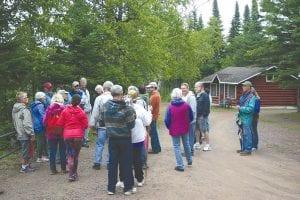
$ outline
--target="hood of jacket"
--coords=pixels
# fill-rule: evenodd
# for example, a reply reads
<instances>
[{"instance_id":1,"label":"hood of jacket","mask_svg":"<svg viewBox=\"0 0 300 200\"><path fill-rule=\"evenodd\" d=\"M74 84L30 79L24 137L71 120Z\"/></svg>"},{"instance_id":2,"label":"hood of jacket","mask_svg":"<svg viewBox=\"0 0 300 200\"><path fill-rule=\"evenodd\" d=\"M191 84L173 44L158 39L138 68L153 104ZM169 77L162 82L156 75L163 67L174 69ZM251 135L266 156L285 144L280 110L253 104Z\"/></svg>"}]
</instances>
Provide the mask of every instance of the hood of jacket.
<instances>
[{"instance_id":1,"label":"hood of jacket","mask_svg":"<svg viewBox=\"0 0 300 200\"><path fill-rule=\"evenodd\" d=\"M107 103L107 113L112 114L119 112L121 110L126 108L126 104L125 101L121 100L122 101L116 100L109 100Z\"/></svg>"},{"instance_id":2,"label":"hood of jacket","mask_svg":"<svg viewBox=\"0 0 300 200\"><path fill-rule=\"evenodd\" d=\"M182 98L175 98L171 100L171 104L175 106L180 106L184 103L185 103Z\"/></svg>"},{"instance_id":3,"label":"hood of jacket","mask_svg":"<svg viewBox=\"0 0 300 200\"><path fill-rule=\"evenodd\" d=\"M34 109L37 105L42 104L44 104L40 101L37 100L33 101L30 105L31 109Z\"/></svg>"},{"instance_id":4,"label":"hood of jacket","mask_svg":"<svg viewBox=\"0 0 300 200\"><path fill-rule=\"evenodd\" d=\"M50 113L54 115L57 114L61 113L64 109L65 107L63 104L55 103L51 105L50 105L47 110L47 113Z\"/></svg>"},{"instance_id":5,"label":"hood of jacket","mask_svg":"<svg viewBox=\"0 0 300 200\"><path fill-rule=\"evenodd\" d=\"M13 108L12 112L15 113L20 112L18 111L22 110L26 108L26 105L23 103L15 103L13 107Z\"/></svg>"},{"instance_id":6,"label":"hood of jacket","mask_svg":"<svg viewBox=\"0 0 300 200\"><path fill-rule=\"evenodd\" d=\"M82 109L78 106L69 106L68 108L68 112L71 114L77 115L82 112Z\"/></svg>"}]
</instances>

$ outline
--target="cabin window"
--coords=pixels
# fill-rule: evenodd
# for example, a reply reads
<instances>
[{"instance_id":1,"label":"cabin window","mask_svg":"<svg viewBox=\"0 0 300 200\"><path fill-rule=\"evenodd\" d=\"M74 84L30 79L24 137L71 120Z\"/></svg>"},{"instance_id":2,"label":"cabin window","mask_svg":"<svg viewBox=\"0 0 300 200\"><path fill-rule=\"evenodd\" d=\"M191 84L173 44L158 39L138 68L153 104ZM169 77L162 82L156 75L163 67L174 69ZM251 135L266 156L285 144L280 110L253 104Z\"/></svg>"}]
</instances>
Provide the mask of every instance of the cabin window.
<instances>
[{"instance_id":1,"label":"cabin window","mask_svg":"<svg viewBox=\"0 0 300 200\"><path fill-rule=\"evenodd\" d=\"M234 85L228 85L228 92L227 97L233 99L237 98L236 97L236 86Z\"/></svg>"},{"instance_id":2,"label":"cabin window","mask_svg":"<svg viewBox=\"0 0 300 200\"><path fill-rule=\"evenodd\" d=\"M274 74L267 74L266 77L266 82L274 82Z\"/></svg>"},{"instance_id":3,"label":"cabin window","mask_svg":"<svg viewBox=\"0 0 300 200\"><path fill-rule=\"evenodd\" d=\"M213 96L217 96L217 84L213 83L211 83L210 86L210 95Z\"/></svg>"}]
</instances>

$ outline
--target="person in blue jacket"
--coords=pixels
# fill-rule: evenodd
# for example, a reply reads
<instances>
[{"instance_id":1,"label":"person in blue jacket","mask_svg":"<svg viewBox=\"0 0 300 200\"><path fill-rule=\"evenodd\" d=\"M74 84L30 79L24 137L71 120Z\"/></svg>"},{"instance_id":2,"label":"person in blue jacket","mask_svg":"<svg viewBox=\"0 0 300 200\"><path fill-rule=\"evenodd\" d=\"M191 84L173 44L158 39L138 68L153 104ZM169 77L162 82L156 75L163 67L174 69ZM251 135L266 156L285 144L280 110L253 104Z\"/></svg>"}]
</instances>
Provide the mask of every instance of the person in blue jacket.
<instances>
[{"instance_id":1,"label":"person in blue jacket","mask_svg":"<svg viewBox=\"0 0 300 200\"><path fill-rule=\"evenodd\" d=\"M238 107L237 108L239 111L239 117L241 118L242 124L242 132L241 150L237 150L237 153L240 153L241 156L246 156L251 155L252 149L252 122L255 103L256 98L254 94L251 90L252 84L250 81L244 81L246 82L242 83L243 94L240 98Z\"/></svg>"},{"instance_id":2,"label":"person in blue jacket","mask_svg":"<svg viewBox=\"0 0 300 200\"><path fill-rule=\"evenodd\" d=\"M31 103L31 106L30 106L32 114L33 120L33 125L35 136L37 143L37 162L42 162L49 161L48 156L48 152L47 143L45 135L45 128L43 124L43 118L45 114L46 107L45 102L46 104L46 96L44 92L37 92L35 95L35 101Z\"/></svg>"},{"instance_id":3,"label":"person in blue jacket","mask_svg":"<svg viewBox=\"0 0 300 200\"><path fill-rule=\"evenodd\" d=\"M256 98L255 101L255 106L253 115L252 126L252 151L256 151L258 147L258 132L257 128L258 124L260 110L260 106L261 102L260 97L254 87L251 87L251 90L254 94Z\"/></svg>"}]
</instances>

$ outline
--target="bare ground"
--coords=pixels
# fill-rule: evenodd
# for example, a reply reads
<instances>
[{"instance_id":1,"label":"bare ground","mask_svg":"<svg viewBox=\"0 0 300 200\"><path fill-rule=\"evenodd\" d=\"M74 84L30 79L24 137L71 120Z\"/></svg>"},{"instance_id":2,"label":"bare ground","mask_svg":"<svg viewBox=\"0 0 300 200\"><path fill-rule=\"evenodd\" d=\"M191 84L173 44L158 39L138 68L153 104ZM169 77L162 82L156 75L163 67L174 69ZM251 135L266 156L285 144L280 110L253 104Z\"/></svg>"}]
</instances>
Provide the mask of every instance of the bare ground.
<instances>
[{"instance_id":1,"label":"bare ground","mask_svg":"<svg viewBox=\"0 0 300 200\"><path fill-rule=\"evenodd\" d=\"M159 135L163 151L157 155L149 155L149 168L146 175L146 182L143 188L138 188L138 193L126 198L118 188L116 195L110 196L106 195L107 175L107 170L103 168L99 171L95 171L91 167L93 163L94 142L89 149L83 148L80 154L79 163L79 181L72 183L67 182L67 175L49 175L49 168L48 163L34 163L35 172L27 174L19 174L15 163L11 169L0 168L0 187L5 190L4 194L0 195L0 199L109 199L171 199L228 199L232 200L239 199L283 199L287 200L300 199L300 127L298 118L292 119L288 117L291 111L281 110L262 110L259 126L259 133L260 139L259 150L249 157L241 157L235 152L240 146L236 135L237 129L234 123L234 111L215 109L211 114L211 133L210 137L213 150L209 152L196 151L193 160L193 166L185 169L184 173L173 170L176 163L170 136L164 126L160 123ZM0 165L5 161L1 160Z\"/></svg>"}]
</instances>

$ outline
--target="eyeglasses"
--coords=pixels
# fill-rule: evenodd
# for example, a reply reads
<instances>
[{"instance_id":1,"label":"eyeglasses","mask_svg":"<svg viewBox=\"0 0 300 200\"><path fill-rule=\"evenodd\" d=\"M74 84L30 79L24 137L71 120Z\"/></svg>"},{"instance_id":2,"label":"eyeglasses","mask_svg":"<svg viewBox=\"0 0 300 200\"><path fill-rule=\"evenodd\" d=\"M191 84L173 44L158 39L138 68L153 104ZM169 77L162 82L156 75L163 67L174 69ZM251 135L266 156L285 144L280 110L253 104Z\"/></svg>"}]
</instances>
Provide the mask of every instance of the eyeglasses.
<instances>
[{"instance_id":1,"label":"eyeglasses","mask_svg":"<svg viewBox=\"0 0 300 200\"><path fill-rule=\"evenodd\" d=\"M75 85L74 87L79 87L79 85Z\"/></svg>"}]
</instances>

